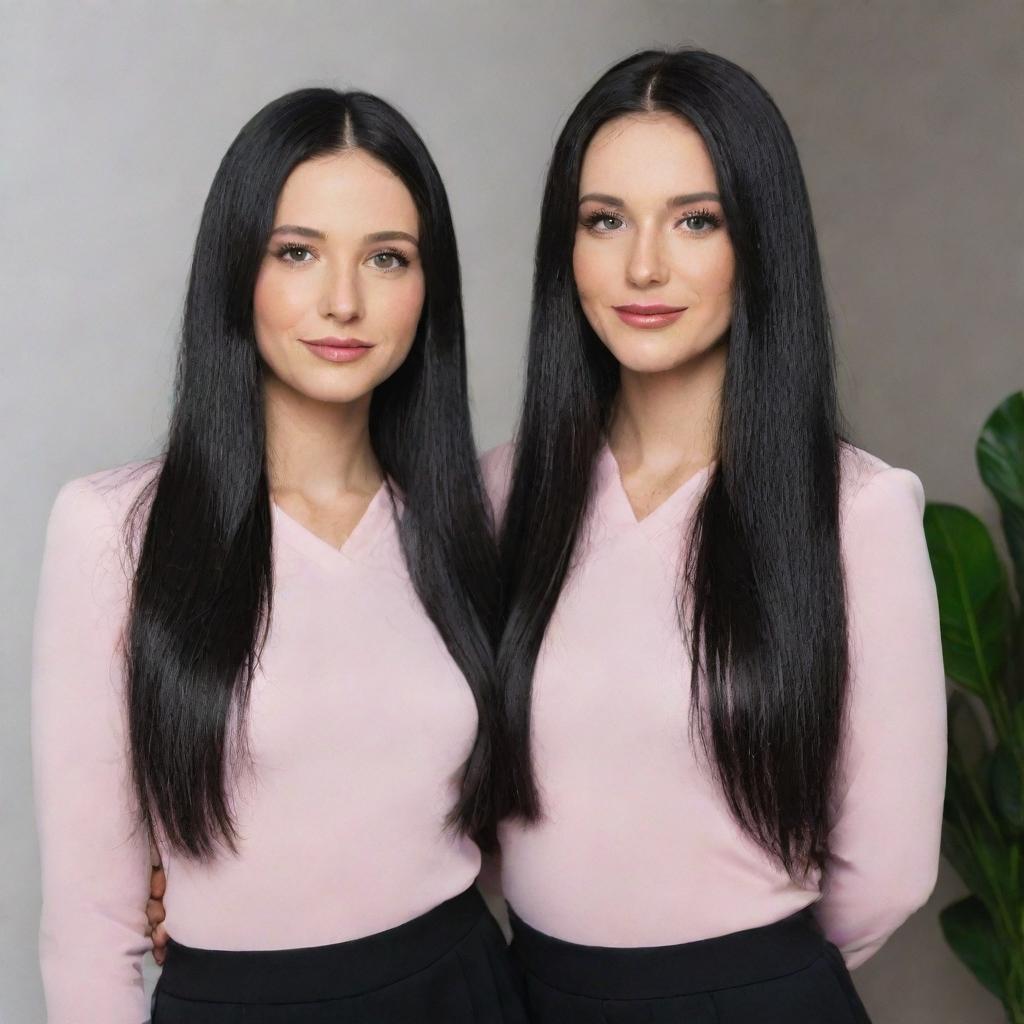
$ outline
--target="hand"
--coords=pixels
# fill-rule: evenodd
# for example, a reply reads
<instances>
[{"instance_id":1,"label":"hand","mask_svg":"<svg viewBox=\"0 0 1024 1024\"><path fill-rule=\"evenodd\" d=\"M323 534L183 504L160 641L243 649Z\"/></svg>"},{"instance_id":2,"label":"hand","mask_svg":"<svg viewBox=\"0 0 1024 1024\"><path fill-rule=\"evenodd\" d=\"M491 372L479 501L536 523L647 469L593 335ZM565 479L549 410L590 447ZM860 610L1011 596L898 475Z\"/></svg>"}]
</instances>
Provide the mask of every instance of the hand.
<instances>
[{"instance_id":1,"label":"hand","mask_svg":"<svg viewBox=\"0 0 1024 1024\"><path fill-rule=\"evenodd\" d=\"M162 923L165 917L163 901L166 883L166 878L162 866L157 864L152 869L150 898L147 903L146 912L148 923L147 934L152 938L154 960L159 965L164 964L168 934Z\"/></svg>"}]
</instances>

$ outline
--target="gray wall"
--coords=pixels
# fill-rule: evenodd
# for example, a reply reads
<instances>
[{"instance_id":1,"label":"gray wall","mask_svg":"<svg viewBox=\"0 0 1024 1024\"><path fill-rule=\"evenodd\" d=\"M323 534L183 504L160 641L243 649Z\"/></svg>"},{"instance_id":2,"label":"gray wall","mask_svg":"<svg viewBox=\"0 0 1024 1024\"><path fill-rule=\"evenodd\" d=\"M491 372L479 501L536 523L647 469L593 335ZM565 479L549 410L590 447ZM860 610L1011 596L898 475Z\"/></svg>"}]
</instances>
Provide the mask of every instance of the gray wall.
<instances>
[{"instance_id":1,"label":"gray wall","mask_svg":"<svg viewBox=\"0 0 1024 1024\"><path fill-rule=\"evenodd\" d=\"M813 199L841 347L843 395L861 445L920 474L930 498L965 503L996 519L972 465L972 445L987 410L1024 380L1024 352L1017 321L1024 292L1022 127L1024 8L1019 2L683 2L584 0L560 3L264 2L123 3L0 3L0 137L4 142L0 292L6 324L0 406L0 472L7 481L0 604L4 676L0 699L0 1021L13 1024L43 1020L34 946L39 895L28 747L29 635L46 512L62 480L154 451L167 415L171 354L190 249L206 189L223 150L244 120L268 99L302 84L356 84L392 99L409 114L430 144L450 190L461 244L479 441L487 447L509 435L518 395L531 261L543 169L558 126L583 88L614 59L637 47L692 42L721 52L751 69L774 95L798 139ZM1001 1010L945 949L936 924L936 911L960 892L945 870L936 897L855 977L878 1024L1000 1021Z\"/></svg>"}]
</instances>

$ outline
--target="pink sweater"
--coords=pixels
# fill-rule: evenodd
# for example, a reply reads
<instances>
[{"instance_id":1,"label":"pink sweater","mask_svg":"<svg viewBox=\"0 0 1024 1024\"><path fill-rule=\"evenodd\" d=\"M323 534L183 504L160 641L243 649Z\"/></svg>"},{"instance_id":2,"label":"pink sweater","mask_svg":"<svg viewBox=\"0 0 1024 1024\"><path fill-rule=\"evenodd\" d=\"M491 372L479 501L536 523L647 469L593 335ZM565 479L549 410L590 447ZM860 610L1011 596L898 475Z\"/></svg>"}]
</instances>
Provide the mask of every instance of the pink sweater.
<instances>
[{"instance_id":1,"label":"pink sweater","mask_svg":"<svg viewBox=\"0 0 1024 1024\"><path fill-rule=\"evenodd\" d=\"M842 753L832 836L833 857L825 876L798 887L740 831L688 737L689 665L676 616L676 595L684 528L710 470L703 469L639 524L631 510L612 454L605 446L598 459L588 534L547 631L534 679L532 731L536 767L546 818L532 827L509 821L501 828L502 889L517 915L542 932L579 944L624 947L682 943L774 922L813 903L826 932L852 967L864 962L931 892L937 873L946 752L944 675L936 594L922 528L923 489L918 477L856 448L843 452L841 540L847 579L852 664L849 727ZM489 491L499 510L506 494L511 448L505 445L483 458Z\"/></svg>"},{"instance_id":2,"label":"pink sweater","mask_svg":"<svg viewBox=\"0 0 1024 1024\"><path fill-rule=\"evenodd\" d=\"M160 851L167 871L166 926L177 942L218 949L266 949L311 946L347 940L396 926L471 886L480 866L476 845L445 832L442 824L457 795L457 776L473 742L477 716L471 692L413 591L399 547L391 504L382 489L342 549L337 551L273 506L275 593L271 632L253 689L250 718L255 771L240 780L237 802L241 852L203 865ZM139 463L71 482L60 491L50 517L36 616L33 677L33 748L43 893L40 956L50 1024L139 1024L149 1018L139 966L150 944L145 935L151 859L148 840L139 833L127 779L123 681L118 645L125 619L127 586L119 523L151 468Z\"/></svg>"}]
</instances>

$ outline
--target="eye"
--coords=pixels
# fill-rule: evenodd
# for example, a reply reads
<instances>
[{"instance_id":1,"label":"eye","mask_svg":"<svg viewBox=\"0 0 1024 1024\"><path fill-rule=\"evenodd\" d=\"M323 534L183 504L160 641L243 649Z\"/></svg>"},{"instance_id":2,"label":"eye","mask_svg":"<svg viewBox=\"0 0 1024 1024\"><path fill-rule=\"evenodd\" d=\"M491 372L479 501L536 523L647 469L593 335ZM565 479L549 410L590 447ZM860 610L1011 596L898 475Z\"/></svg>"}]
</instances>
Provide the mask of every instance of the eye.
<instances>
[{"instance_id":1,"label":"eye","mask_svg":"<svg viewBox=\"0 0 1024 1024\"><path fill-rule=\"evenodd\" d=\"M616 231L625 224L623 218L613 212L605 210L599 210L591 213L584 218L585 226L596 233L607 233Z\"/></svg>"},{"instance_id":2,"label":"eye","mask_svg":"<svg viewBox=\"0 0 1024 1024\"><path fill-rule=\"evenodd\" d=\"M410 260L405 254L397 250L384 250L373 254L368 261L377 269L387 272L392 272L403 268L409 265Z\"/></svg>"},{"instance_id":3,"label":"eye","mask_svg":"<svg viewBox=\"0 0 1024 1024\"><path fill-rule=\"evenodd\" d=\"M690 232L696 234L708 233L722 225L722 218L712 211L706 209L688 214L680 220L679 224L687 227Z\"/></svg>"},{"instance_id":4,"label":"eye","mask_svg":"<svg viewBox=\"0 0 1024 1024\"><path fill-rule=\"evenodd\" d=\"M276 256L283 262L296 264L307 263L315 259L315 255L312 250L303 246L292 244L286 244L279 247L275 252Z\"/></svg>"}]
</instances>

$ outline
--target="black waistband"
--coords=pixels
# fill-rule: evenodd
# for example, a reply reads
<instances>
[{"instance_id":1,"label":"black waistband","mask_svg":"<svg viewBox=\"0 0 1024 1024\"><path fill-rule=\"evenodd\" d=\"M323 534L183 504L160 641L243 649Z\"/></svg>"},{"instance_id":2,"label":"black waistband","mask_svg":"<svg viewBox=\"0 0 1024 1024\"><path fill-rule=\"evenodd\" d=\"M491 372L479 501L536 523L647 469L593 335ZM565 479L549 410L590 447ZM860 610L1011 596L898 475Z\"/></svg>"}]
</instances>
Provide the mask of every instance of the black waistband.
<instances>
[{"instance_id":1,"label":"black waistband","mask_svg":"<svg viewBox=\"0 0 1024 1024\"><path fill-rule=\"evenodd\" d=\"M196 949L169 940L165 965L159 983L161 991L178 998L211 1002L254 1003L301 1002L348 997L387 986L430 966L466 937L489 910L474 886L422 915L387 931L342 943L295 949L260 951L231 951Z\"/></svg>"},{"instance_id":2,"label":"black waistband","mask_svg":"<svg viewBox=\"0 0 1024 1024\"><path fill-rule=\"evenodd\" d=\"M808 908L776 923L707 939L676 945L634 948L618 948L580 945L551 937L529 926L510 910L514 938L511 950L528 972L552 988L584 996L608 999L667 998L761 982L795 972L808 966L824 951L826 942Z\"/></svg>"}]
</instances>

